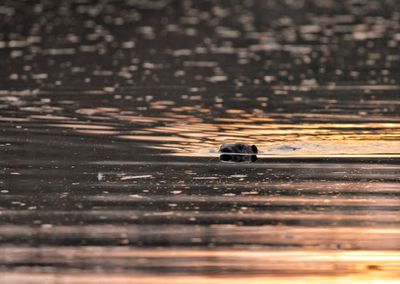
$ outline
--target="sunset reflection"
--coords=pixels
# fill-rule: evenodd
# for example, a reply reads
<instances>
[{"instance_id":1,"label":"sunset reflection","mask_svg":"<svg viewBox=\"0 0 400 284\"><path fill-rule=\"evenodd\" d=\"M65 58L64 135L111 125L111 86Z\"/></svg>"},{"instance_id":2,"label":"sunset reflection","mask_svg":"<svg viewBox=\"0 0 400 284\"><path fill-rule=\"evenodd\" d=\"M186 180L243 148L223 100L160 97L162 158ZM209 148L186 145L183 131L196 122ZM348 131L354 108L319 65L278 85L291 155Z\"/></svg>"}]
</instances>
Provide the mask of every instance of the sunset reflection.
<instances>
[{"instance_id":1,"label":"sunset reflection","mask_svg":"<svg viewBox=\"0 0 400 284\"><path fill-rule=\"evenodd\" d=\"M97 273L93 275L82 272L71 274L64 272L60 272L57 277L61 277L65 283L127 283L133 281L137 283L193 283L197 284L210 283L265 283L349 283L353 284L376 283L398 283L400 263L399 254L395 251L351 251L347 252L317 251L267 251L260 249L252 251L236 249L207 251L203 250L179 250L169 251L161 249L148 251L143 249L131 250L112 248L107 252L98 247L89 247L84 250L78 250L67 248L61 248L61 256L74 255L85 261L86 265L94 263L100 266L105 260L106 253L108 260L124 261L133 263L138 261L149 266L155 265L170 269L177 268L183 269L195 266L199 269L205 268L211 272L207 275L187 275L183 274L171 275L162 275L162 280L158 277L143 273L138 274L120 273ZM13 282L46 283L55 280L54 275L47 273L33 273L29 274L8 272L3 275L3 280ZM12 257L22 253L24 249L16 248L5 251ZM43 252L49 255L56 253L50 248L42 248ZM224 273L216 277L213 271L219 271L223 269ZM286 267L290 267L291 272L287 274ZM168 264L164 261L168 259ZM182 262L183 257L186 261Z\"/></svg>"},{"instance_id":2,"label":"sunset reflection","mask_svg":"<svg viewBox=\"0 0 400 284\"><path fill-rule=\"evenodd\" d=\"M261 117L250 114L241 113L242 118L228 118L232 112L226 114L227 117L216 118L208 122L195 122L201 119L190 113L176 117L173 112L167 112L164 116L171 119L162 126L156 126L149 128L144 127L143 130L131 131L129 135L119 135L120 138L141 141L158 141L158 145L148 146L153 148L169 150L171 155L211 156L220 144L238 141L259 145L261 155L293 156L372 156L376 155L397 156L400 151L400 145L397 141L400 137L400 124L395 121L388 123L365 122L353 123L330 122L318 123L303 123L299 124L287 123L281 121L292 119L292 115L277 115L269 114L269 117ZM156 124L161 121L156 117L140 118ZM311 116L304 114L296 114L297 119L304 119ZM330 116L330 120L334 120L341 117ZM282 148L283 144L293 151ZM321 115L317 119L321 119L325 116ZM174 142L182 142L179 146ZM133 118L130 122L137 122Z\"/></svg>"},{"instance_id":3,"label":"sunset reflection","mask_svg":"<svg viewBox=\"0 0 400 284\"><path fill-rule=\"evenodd\" d=\"M400 6L397 0L183 0L112 0L22 1L2 0L0 9L0 284L228 284L276 283L291 284L399 284L400 279Z\"/></svg>"}]
</instances>

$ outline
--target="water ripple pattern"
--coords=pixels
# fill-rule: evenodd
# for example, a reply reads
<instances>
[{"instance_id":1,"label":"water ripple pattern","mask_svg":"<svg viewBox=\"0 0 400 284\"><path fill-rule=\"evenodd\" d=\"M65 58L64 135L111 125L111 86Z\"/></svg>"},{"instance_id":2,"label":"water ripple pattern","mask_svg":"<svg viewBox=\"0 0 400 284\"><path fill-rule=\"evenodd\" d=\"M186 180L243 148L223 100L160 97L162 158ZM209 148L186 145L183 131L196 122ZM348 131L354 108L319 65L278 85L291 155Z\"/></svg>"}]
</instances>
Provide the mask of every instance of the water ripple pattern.
<instances>
[{"instance_id":1,"label":"water ripple pattern","mask_svg":"<svg viewBox=\"0 0 400 284\"><path fill-rule=\"evenodd\" d=\"M0 7L0 283L80 283L293 283L398 283L400 266L400 6L395 0L301 0L201 1L153 0L105 1L83 0L53 1L44 0L18 1L4 0ZM221 144L238 142L257 145L259 151L256 163L220 163L218 150Z\"/></svg>"}]
</instances>

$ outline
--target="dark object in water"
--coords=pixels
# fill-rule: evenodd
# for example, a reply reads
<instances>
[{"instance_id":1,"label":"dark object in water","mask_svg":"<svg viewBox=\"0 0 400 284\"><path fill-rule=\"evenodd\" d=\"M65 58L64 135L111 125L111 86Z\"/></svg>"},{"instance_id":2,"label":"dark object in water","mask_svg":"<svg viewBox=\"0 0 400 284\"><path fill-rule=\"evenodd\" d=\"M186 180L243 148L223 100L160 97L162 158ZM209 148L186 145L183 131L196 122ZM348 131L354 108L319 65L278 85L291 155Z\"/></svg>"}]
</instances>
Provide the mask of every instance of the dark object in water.
<instances>
[{"instance_id":1,"label":"dark object in water","mask_svg":"<svg viewBox=\"0 0 400 284\"><path fill-rule=\"evenodd\" d=\"M241 144L237 143L239 144L225 144L221 145L220 150L221 155L220 156L220 160L224 162L254 162L258 159L257 158L256 154L258 153L258 148L254 145Z\"/></svg>"},{"instance_id":2,"label":"dark object in water","mask_svg":"<svg viewBox=\"0 0 400 284\"><path fill-rule=\"evenodd\" d=\"M220 150L218 150L222 153L226 153L245 154L257 154L258 152L258 150L256 146L254 145L240 144L242 143L237 143L235 144L225 144L221 145Z\"/></svg>"},{"instance_id":3,"label":"dark object in water","mask_svg":"<svg viewBox=\"0 0 400 284\"><path fill-rule=\"evenodd\" d=\"M221 155L220 156L220 160L224 162L237 162L235 163L244 162L254 162L257 160L257 156L255 155L248 155L230 154L223 154Z\"/></svg>"}]
</instances>

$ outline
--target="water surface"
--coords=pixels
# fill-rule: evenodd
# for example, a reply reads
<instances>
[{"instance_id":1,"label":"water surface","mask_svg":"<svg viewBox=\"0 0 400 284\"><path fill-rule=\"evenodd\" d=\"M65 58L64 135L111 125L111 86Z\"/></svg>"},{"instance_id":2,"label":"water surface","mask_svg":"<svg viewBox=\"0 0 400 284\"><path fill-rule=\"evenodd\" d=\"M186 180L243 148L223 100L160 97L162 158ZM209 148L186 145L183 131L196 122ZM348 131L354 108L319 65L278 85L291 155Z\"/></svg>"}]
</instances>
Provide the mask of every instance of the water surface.
<instances>
[{"instance_id":1,"label":"water surface","mask_svg":"<svg viewBox=\"0 0 400 284\"><path fill-rule=\"evenodd\" d=\"M400 11L396 1L165 1L66 1L59 3L41 0L28 3L5 2L0 5L0 278L5 283L234 283L397 283L400 276L400 195L400 73ZM217 152L221 144L234 142L256 144L260 152L256 163L221 163Z\"/></svg>"}]
</instances>

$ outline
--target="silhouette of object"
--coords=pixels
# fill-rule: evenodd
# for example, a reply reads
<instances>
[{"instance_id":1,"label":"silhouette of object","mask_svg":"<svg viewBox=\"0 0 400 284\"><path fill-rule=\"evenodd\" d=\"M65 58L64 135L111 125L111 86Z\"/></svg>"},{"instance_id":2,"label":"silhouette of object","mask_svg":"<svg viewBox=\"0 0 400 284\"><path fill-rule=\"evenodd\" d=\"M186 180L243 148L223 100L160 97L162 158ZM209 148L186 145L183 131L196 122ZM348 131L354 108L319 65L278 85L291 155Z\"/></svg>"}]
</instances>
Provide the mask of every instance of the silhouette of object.
<instances>
[{"instance_id":1,"label":"silhouette of object","mask_svg":"<svg viewBox=\"0 0 400 284\"><path fill-rule=\"evenodd\" d=\"M225 144L221 145L219 152L221 153L220 158L221 162L233 162L237 163L242 162L254 162L258 159L257 158L256 154L258 153L258 148L254 145L250 145L238 143L234 144Z\"/></svg>"}]
</instances>

